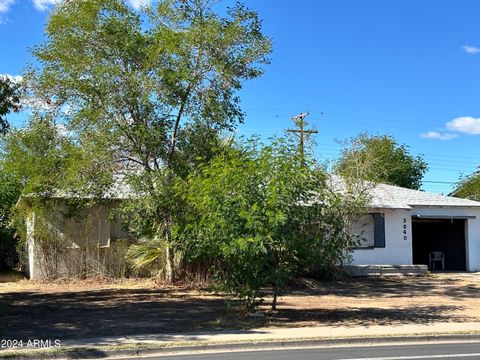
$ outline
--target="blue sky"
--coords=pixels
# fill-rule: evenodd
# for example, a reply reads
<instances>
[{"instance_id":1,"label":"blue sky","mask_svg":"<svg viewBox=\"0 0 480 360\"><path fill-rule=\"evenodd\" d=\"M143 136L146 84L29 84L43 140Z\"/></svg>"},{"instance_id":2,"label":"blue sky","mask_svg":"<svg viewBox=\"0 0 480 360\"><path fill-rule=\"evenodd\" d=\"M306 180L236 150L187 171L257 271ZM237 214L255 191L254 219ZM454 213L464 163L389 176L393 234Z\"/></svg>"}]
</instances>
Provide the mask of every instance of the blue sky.
<instances>
[{"instance_id":1,"label":"blue sky","mask_svg":"<svg viewBox=\"0 0 480 360\"><path fill-rule=\"evenodd\" d=\"M292 125L290 117L304 111L310 111L308 119L317 130L315 151L320 159L334 159L342 147L334 140L348 138L367 131L374 134L391 134L400 142L409 145L413 154L424 154L430 165L425 181L456 182L460 175L472 172L480 162L480 153L477 149L480 137L480 29L478 25L480 2L475 0L450 1L444 0L391 0L321 0L246 0L247 4L258 11L264 22L264 31L273 38L274 50L264 76L245 85L241 95L244 108L247 114L246 122L239 127L238 133L243 135L260 134L267 136L279 134ZM27 50L42 40L44 24L48 17L48 6L55 0L0 0L0 73L16 75L32 60ZM424 190L447 193L453 185L425 182ZM26 114L12 119L16 125L21 124ZM146 1L130 0L134 5Z\"/></svg>"}]
</instances>

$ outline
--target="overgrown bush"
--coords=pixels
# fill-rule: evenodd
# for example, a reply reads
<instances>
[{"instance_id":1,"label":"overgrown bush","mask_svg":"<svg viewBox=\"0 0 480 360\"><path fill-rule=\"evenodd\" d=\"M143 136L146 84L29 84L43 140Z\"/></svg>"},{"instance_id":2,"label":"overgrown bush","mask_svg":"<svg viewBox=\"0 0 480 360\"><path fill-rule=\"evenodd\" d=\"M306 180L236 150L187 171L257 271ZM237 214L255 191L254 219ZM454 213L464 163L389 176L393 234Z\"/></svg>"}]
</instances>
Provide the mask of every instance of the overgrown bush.
<instances>
[{"instance_id":1,"label":"overgrown bush","mask_svg":"<svg viewBox=\"0 0 480 360\"><path fill-rule=\"evenodd\" d=\"M271 290L272 308L276 308L277 298L294 275L348 262L353 242L349 230L351 222L363 209L364 201L354 196L345 197L332 191L329 186L329 179L324 169L310 157L301 155L292 140L279 139L266 147L253 141L245 147L240 147L218 157L189 176L186 182L178 184L178 189L185 194L188 211L183 224L178 224L176 229L186 262L212 258L219 260L219 265L212 269L218 284L225 291L241 299L249 309L254 309L259 302L261 289L268 286Z\"/></svg>"}]
</instances>

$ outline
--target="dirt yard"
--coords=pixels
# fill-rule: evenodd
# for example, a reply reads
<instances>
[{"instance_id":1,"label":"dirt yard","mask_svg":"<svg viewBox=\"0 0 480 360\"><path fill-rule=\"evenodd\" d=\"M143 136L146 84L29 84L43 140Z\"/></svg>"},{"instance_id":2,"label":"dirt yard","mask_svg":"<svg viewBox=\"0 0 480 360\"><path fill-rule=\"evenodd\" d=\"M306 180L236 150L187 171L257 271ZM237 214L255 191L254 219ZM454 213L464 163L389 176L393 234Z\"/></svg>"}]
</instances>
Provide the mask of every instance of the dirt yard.
<instances>
[{"instance_id":1,"label":"dirt yard","mask_svg":"<svg viewBox=\"0 0 480 360\"><path fill-rule=\"evenodd\" d=\"M151 280L128 280L117 282L84 281L47 284L25 280L14 282L0 283L0 338L20 339L37 338L52 338L65 339L104 336L185 332L235 328L244 329L266 326L362 325L375 324L395 324L475 321L480 320L480 275L441 274L429 277L419 278L354 279L346 281L322 283L306 280L294 287L280 299L279 311L264 318L255 318L242 312L236 304L226 302L224 298L207 292L182 288L158 288Z\"/></svg>"}]
</instances>

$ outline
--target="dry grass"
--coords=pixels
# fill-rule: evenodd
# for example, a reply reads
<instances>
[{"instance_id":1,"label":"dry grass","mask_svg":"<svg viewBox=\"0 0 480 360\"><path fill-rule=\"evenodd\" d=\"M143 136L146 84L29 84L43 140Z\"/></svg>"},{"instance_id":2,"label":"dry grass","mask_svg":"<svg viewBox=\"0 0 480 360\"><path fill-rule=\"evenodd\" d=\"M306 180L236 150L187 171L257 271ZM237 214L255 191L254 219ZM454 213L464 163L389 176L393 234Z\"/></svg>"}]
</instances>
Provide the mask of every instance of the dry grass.
<instances>
[{"instance_id":1,"label":"dry grass","mask_svg":"<svg viewBox=\"0 0 480 360\"><path fill-rule=\"evenodd\" d=\"M24 274L20 272L11 270L13 271L0 273L0 284L3 283L13 283L21 280L26 278L25 277Z\"/></svg>"},{"instance_id":2,"label":"dry grass","mask_svg":"<svg viewBox=\"0 0 480 360\"><path fill-rule=\"evenodd\" d=\"M46 293L59 292L61 293L91 290L112 289L125 289L156 288L159 286L154 279L147 278L131 279L115 279L103 277L84 279L60 279L52 280L34 281L23 278L14 282L0 282L0 293L19 292L33 292Z\"/></svg>"},{"instance_id":3,"label":"dry grass","mask_svg":"<svg viewBox=\"0 0 480 360\"><path fill-rule=\"evenodd\" d=\"M288 313L296 314L298 325L313 325L320 322L347 325L362 325L408 323L425 323L439 321L475 321L480 320L480 275L476 277L466 275L443 274L424 277L392 277L380 279L357 279L327 283L320 283L309 280L308 285L303 288L293 289L286 295L281 298L281 307Z\"/></svg>"},{"instance_id":4,"label":"dry grass","mask_svg":"<svg viewBox=\"0 0 480 360\"><path fill-rule=\"evenodd\" d=\"M225 298L202 289L159 286L154 279L130 279L114 280L101 278L77 281L58 280L53 282L37 282L25 280L0 284L0 314L3 320L0 335L12 338L23 338L40 337L66 339L70 338L158 333L171 333L225 329L248 329L263 326L288 326L402 324L418 324L440 322L478 321L480 317L480 277L447 274L417 278L356 279L324 283L311 280L299 282L280 299L278 312L270 313L265 305L266 318L255 318L245 314L235 302L226 303Z\"/></svg>"}]
</instances>

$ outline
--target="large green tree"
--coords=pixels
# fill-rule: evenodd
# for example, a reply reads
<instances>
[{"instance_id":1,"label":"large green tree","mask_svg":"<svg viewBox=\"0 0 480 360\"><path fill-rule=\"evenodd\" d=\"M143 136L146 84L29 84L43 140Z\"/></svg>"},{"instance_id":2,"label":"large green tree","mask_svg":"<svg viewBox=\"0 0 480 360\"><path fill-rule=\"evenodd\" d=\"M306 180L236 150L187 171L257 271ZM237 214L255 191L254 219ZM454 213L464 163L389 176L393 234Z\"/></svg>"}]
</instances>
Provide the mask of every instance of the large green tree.
<instances>
[{"instance_id":1,"label":"large green tree","mask_svg":"<svg viewBox=\"0 0 480 360\"><path fill-rule=\"evenodd\" d=\"M375 136L367 134L360 134L360 135L347 141L346 145L342 152L339 160L335 167L335 171L345 177L384 183L419 190L422 184L422 179L428 167L423 157L412 155L406 145L400 144L392 137L388 135L379 135Z\"/></svg>"},{"instance_id":2,"label":"large green tree","mask_svg":"<svg viewBox=\"0 0 480 360\"><path fill-rule=\"evenodd\" d=\"M179 223L176 229L181 240L186 261L210 261L212 270L224 290L242 299L249 308L254 308L258 302L261 289L268 286L272 289L272 308L276 310L277 298L291 278L303 271L311 272L323 268L345 263L349 257L349 250L354 245L348 230L352 219L362 211L364 203L360 199L335 193L330 189L328 177L324 169L310 157L300 155L293 141L280 139L267 146L262 146L254 141L243 147L235 148L219 156L190 174L186 181L178 184L178 191L186 196L189 211L184 223Z\"/></svg>"},{"instance_id":3,"label":"large green tree","mask_svg":"<svg viewBox=\"0 0 480 360\"><path fill-rule=\"evenodd\" d=\"M41 70L31 70L27 77L35 98L45 100L49 105L49 116L63 123L70 137L92 157L116 163L115 170L106 165L98 166L98 172L124 171L126 180L142 198L131 202L128 208L134 228L140 233L163 243L166 251L166 276L169 281L174 281L175 242L172 236L173 218L180 205L171 190L177 176L183 176L205 156L191 156L191 144L199 143L208 148L211 143L215 144L219 132L232 129L243 117L238 95L244 81L260 76L271 47L270 40L262 34L260 21L255 13L239 3L220 12L214 12L214 0L161 0L137 12L121 0L62 1L53 11L46 29L46 41L34 49L33 53L42 66Z\"/></svg>"}]
</instances>

